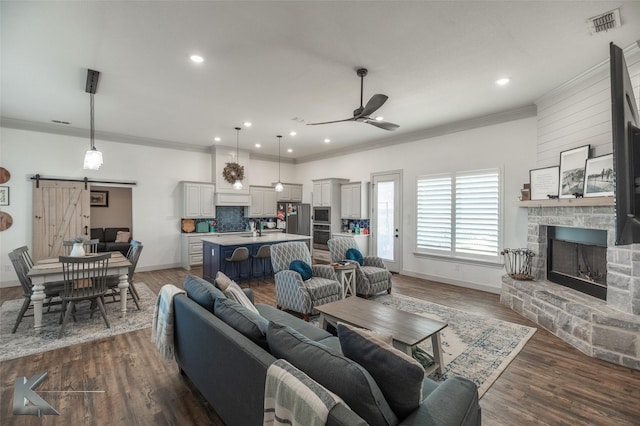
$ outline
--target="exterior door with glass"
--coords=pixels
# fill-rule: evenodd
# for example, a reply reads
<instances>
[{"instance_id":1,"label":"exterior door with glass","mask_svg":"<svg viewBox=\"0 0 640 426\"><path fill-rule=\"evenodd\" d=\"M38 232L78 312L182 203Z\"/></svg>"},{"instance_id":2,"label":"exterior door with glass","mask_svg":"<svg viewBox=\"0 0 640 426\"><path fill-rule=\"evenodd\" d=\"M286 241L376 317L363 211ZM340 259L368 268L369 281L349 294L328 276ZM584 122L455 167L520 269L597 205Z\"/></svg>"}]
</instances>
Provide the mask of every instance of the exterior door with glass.
<instances>
[{"instance_id":1,"label":"exterior door with glass","mask_svg":"<svg viewBox=\"0 0 640 426\"><path fill-rule=\"evenodd\" d=\"M382 259L386 267L392 272L400 272L402 267L402 234L401 230L402 210L402 170L396 171L375 173L371 174L372 190L372 238L371 242L374 254Z\"/></svg>"}]
</instances>

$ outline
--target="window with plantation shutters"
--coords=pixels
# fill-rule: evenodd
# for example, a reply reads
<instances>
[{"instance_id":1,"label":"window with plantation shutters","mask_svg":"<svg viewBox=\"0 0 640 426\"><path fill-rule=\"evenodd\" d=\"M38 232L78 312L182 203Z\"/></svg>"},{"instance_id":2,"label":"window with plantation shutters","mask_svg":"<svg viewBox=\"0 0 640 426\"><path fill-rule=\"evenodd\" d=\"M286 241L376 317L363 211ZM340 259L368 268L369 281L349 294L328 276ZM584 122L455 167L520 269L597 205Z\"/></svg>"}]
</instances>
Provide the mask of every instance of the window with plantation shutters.
<instances>
[{"instance_id":1,"label":"window with plantation shutters","mask_svg":"<svg viewBox=\"0 0 640 426\"><path fill-rule=\"evenodd\" d=\"M499 254L500 246L500 173L498 169L452 173L444 175L424 176L417 179L417 234L416 239L417 251L456 257L465 257L490 260L496 260Z\"/></svg>"}]
</instances>

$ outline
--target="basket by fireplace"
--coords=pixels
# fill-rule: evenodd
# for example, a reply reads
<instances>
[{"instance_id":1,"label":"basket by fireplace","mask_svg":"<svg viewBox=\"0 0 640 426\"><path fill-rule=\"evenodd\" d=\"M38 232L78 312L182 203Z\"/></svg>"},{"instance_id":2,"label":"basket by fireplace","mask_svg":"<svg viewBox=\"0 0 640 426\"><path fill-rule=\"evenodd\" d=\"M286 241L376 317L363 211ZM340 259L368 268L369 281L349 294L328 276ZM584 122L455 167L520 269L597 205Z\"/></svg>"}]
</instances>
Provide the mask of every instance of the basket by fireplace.
<instances>
[{"instance_id":1,"label":"basket by fireplace","mask_svg":"<svg viewBox=\"0 0 640 426\"><path fill-rule=\"evenodd\" d=\"M534 251L525 248L513 249L506 248L500 253L504 256L505 264L505 268L508 275L512 278L518 280L533 280L532 269L532 259L535 255Z\"/></svg>"}]
</instances>

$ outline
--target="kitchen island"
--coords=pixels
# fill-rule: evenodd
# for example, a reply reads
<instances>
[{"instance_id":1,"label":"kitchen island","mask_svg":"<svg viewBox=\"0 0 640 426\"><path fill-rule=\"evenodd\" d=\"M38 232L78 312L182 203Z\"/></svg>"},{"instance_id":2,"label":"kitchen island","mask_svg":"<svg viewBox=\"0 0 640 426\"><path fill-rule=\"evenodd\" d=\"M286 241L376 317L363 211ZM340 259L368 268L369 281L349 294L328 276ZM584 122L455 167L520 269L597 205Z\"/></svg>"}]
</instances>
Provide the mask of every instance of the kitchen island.
<instances>
[{"instance_id":1,"label":"kitchen island","mask_svg":"<svg viewBox=\"0 0 640 426\"><path fill-rule=\"evenodd\" d=\"M221 271L237 282L241 279L245 279L262 276L264 265L269 276L272 272L270 259L251 262L251 255L255 255L262 245L270 245L292 241L303 241L309 245L311 237L302 235L281 233L263 233L263 236L239 235L217 235L202 238L203 250L203 278L213 284L217 273ZM232 267L225 259L231 256L234 250L239 247L246 247L249 252L249 259L236 267ZM262 262L266 262L265 266Z\"/></svg>"}]
</instances>

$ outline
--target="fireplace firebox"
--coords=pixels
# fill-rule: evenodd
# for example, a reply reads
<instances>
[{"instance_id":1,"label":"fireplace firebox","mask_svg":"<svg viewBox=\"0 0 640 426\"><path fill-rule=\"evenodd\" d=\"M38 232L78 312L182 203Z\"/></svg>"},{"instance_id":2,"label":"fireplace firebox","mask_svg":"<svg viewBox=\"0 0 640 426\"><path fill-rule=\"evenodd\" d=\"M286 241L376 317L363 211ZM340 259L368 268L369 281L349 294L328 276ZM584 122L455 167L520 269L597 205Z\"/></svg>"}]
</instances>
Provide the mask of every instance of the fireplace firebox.
<instances>
[{"instance_id":1,"label":"fireplace firebox","mask_svg":"<svg viewBox=\"0 0 640 426\"><path fill-rule=\"evenodd\" d=\"M547 249L547 279L551 281L606 301L607 287L607 232L603 230L550 226L547 233L548 240Z\"/></svg>"}]
</instances>

